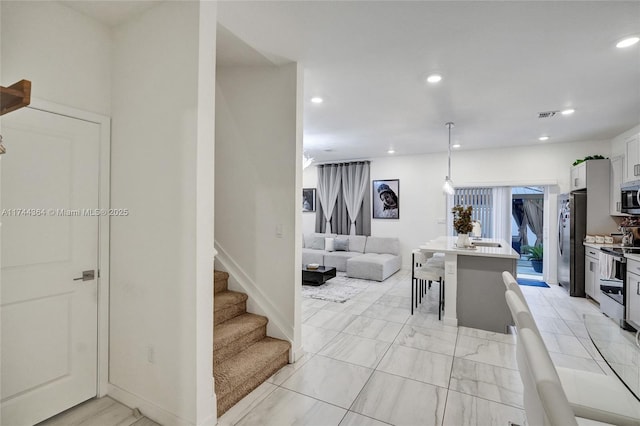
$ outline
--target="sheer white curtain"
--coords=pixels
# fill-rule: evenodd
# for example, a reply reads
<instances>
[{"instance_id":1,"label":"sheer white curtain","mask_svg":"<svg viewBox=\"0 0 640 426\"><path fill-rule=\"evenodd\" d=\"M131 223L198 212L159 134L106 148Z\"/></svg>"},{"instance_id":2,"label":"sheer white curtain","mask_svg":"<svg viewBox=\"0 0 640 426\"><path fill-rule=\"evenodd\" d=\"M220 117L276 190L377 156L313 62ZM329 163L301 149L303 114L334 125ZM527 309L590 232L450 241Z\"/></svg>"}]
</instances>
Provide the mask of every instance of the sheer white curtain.
<instances>
[{"instance_id":1,"label":"sheer white curtain","mask_svg":"<svg viewBox=\"0 0 640 426\"><path fill-rule=\"evenodd\" d=\"M344 198L350 221L350 229L349 234L356 235L356 229L355 222L360 210L365 193L368 189L369 181L369 163L352 163L342 168L342 187Z\"/></svg>"},{"instance_id":2,"label":"sheer white curtain","mask_svg":"<svg viewBox=\"0 0 640 426\"><path fill-rule=\"evenodd\" d=\"M318 188L317 195L323 207L323 214L326 221L326 233L331 233L331 225L330 221L341 186L341 165L335 164L328 165L318 165Z\"/></svg>"},{"instance_id":3,"label":"sheer white curtain","mask_svg":"<svg viewBox=\"0 0 640 426\"><path fill-rule=\"evenodd\" d=\"M511 227L512 205L511 187L493 187L493 222L494 238L503 240L511 244Z\"/></svg>"}]
</instances>

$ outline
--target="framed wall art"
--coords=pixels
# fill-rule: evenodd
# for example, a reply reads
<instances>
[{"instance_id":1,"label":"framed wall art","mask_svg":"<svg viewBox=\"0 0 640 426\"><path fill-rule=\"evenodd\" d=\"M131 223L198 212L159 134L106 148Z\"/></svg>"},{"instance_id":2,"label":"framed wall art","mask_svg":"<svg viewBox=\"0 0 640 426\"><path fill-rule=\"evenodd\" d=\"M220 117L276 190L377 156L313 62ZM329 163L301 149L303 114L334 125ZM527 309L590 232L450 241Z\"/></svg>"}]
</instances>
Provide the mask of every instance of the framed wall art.
<instances>
[{"instance_id":1,"label":"framed wall art","mask_svg":"<svg viewBox=\"0 0 640 426\"><path fill-rule=\"evenodd\" d=\"M374 219L399 219L399 179L394 179L392 180L374 180L372 186L372 210Z\"/></svg>"},{"instance_id":2,"label":"framed wall art","mask_svg":"<svg viewBox=\"0 0 640 426\"><path fill-rule=\"evenodd\" d=\"M303 188L303 192L302 209L303 212L316 212L316 188Z\"/></svg>"}]
</instances>

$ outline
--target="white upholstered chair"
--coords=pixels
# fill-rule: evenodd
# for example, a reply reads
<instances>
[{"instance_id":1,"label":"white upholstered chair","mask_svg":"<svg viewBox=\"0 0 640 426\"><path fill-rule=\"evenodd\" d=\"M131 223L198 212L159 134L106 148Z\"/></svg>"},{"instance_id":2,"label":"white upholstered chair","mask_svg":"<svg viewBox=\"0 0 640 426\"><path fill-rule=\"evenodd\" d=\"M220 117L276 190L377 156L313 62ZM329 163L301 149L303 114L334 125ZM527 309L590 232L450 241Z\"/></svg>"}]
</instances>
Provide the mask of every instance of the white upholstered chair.
<instances>
[{"instance_id":1,"label":"white upholstered chair","mask_svg":"<svg viewBox=\"0 0 640 426\"><path fill-rule=\"evenodd\" d=\"M640 425L640 403L617 377L568 368L554 367L559 378L570 405L576 416L600 422L618 425ZM511 290L506 290L505 297L519 334L524 330L529 330L542 341L542 337L521 293ZM520 352L522 348L518 345L517 349L519 370L522 356ZM548 352L544 343L542 344L548 357Z\"/></svg>"},{"instance_id":2,"label":"white upholstered chair","mask_svg":"<svg viewBox=\"0 0 640 426\"><path fill-rule=\"evenodd\" d=\"M520 330L517 337L518 353L518 364L524 387L524 405L528 426L561 426L599 424L607 424L587 419L577 418L564 391L556 370L542 339L532 330L525 328Z\"/></svg>"}]
</instances>

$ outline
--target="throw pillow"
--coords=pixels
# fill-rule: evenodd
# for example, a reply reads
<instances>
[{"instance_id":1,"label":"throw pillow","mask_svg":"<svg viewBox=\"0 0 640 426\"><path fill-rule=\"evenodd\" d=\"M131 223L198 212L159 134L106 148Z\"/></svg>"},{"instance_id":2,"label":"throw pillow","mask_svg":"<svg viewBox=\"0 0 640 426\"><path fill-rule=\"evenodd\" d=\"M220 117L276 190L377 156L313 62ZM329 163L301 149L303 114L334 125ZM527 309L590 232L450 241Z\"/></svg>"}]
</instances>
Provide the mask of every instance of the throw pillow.
<instances>
[{"instance_id":1,"label":"throw pillow","mask_svg":"<svg viewBox=\"0 0 640 426\"><path fill-rule=\"evenodd\" d=\"M312 249L320 250L324 250L325 239L322 237L313 237L310 247Z\"/></svg>"},{"instance_id":2,"label":"throw pillow","mask_svg":"<svg viewBox=\"0 0 640 426\"><path fill-rule=\"evenodd\" d=\"M333 247L335 251L349 251L349 240L347 239L338 239L336 238L333 243Z\"/></svg>"},{"instance_id":3,"label":"throw pillow","mask_svg":"<svg viewBox=\"0 0 640 426\"><path fill-rule=\"evenodd\" d=\"M334 250L334 239L332 238L325 238L325 250L329 252L333 252Z\"/></svg>"}]
</instances>

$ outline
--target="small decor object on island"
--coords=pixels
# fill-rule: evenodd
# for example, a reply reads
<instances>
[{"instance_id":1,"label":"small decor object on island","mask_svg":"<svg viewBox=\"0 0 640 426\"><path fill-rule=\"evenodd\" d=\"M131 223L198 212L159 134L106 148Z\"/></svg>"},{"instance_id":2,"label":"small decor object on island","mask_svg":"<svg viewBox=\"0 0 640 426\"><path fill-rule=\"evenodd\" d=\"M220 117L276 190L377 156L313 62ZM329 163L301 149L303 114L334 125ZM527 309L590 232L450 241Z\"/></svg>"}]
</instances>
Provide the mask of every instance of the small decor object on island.
<instances>
[{"instance_id":1,"label":"small decor object on island","mask_svg":"<svg viewBox=\"0 0 640 426\"><path fill-rule=\"evenodd\" d=\"M399 219L399 180L374 180L372 185L373 215L373 219Z\"/></svg>"},{"instance_id":2,"label":"small decor object on island","mask_svg":"<svg viewBox=\"0 0 640 426\"><path fill-rule=\"evenodd\" d=\"M303 205L302 212L316 212L316 188L303 188Z\"/></svg>"},{"instance_id":3,"label":"small decor object on island","mask_svg":"<svg viewBox=\"0 0 640 426\"><path fill-rule=\"evenodd\" d=\"M473 230L472 215L473 207L471 206L464 207L460 205L457 205L451 209L454 217L453 222L453 226L458 235L456 246L459 247L470 247L469 233Z\"/></svg>"}]
</instances>

